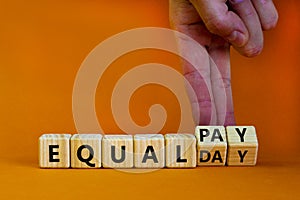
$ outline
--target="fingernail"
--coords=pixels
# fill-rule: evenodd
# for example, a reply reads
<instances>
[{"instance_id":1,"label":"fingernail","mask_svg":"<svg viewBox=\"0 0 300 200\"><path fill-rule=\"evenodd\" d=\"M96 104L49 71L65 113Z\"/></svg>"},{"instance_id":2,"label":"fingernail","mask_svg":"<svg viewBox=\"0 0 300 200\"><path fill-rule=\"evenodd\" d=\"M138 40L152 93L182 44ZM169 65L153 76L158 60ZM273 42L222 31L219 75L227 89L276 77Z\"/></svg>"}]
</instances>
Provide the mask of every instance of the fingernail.
<instances>
[{"instance_id":1,"label":"fingernail","mask_svg":"<svg viewBox=\"0 0 300 200\"><path fill-rule=\"evenodd\" d=\"M246 36L242 33L238 31L234 31L229 35L228 40L229 42L238 47L244 46L246 44L247 40Z\"/></svg>"}]
</instances>

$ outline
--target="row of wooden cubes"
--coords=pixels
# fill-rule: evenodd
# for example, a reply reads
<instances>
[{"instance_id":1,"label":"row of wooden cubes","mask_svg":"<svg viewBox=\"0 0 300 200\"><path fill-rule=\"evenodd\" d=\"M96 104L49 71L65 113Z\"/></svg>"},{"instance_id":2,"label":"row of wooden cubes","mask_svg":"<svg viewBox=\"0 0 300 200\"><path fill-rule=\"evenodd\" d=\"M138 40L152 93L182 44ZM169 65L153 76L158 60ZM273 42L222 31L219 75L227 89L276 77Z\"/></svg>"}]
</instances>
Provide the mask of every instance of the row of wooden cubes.
<instances>
[{"instance_id":1,"label":"row of wooden cubes","mask_svg":"<svg viewBox=\"0 0 300 200\"><path fill-rule=\"evenodd\" d=\"M258 144L255 128L252 126L222 126L197 126L195 130L195 135L191 134L149 134L123 135L80 134L46 134L42 135L39 139L39 164L41 168L98 168L102 167L107 168L161 168L165 167L172 168L192 168L197 166L214 166L235 165L256 165Z\"/></svg>"}]
</instances>

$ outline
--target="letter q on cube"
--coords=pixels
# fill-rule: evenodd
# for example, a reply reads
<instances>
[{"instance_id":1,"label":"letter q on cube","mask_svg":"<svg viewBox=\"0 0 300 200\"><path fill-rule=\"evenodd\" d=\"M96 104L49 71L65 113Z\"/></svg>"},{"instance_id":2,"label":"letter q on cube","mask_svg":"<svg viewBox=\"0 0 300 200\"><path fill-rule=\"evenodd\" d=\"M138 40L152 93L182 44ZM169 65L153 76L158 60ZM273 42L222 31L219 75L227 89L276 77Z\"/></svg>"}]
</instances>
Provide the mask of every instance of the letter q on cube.
<instances>
[{"instance_id":1,"label":"letter q on cube","mask_svg":"<svg viewBox=\"0 0 300 200\"><path fill-rule=\"evenodd\" d=\"M100 134L76 134L71 137L70 142L71 140L71 167L74 168L100 168L101 166L101 147L102 135Z\"/></svg>"}]
</instances>

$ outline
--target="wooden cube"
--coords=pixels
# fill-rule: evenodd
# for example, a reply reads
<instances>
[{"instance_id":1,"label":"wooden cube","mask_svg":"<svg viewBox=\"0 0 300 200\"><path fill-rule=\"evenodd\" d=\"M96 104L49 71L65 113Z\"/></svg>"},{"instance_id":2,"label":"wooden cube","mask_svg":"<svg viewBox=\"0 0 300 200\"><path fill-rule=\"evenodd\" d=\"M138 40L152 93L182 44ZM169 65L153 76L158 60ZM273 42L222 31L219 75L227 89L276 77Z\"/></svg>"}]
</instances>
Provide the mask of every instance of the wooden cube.
<instances>
[{"instance_id":1,"label":"wooden cube","mask_svg":"<svg viewBox=\"0 0 300 200\"><path fill-rule=\"evenodd\" d=\"M230 165L255 165L257 160L258 142L256 134L255 127L253 126L228 126L227 128L226 126L227 133L228 147L227 164Z\"/></svg>"},{"instance_id":2,"label":"wooden cube","mask_svg":"<svg viewBox=\"0 0 300 200\"><path fill-rule=\"evenodd\" d=\"M166 153L166 167L171 168L189 168L196 167L196 139L194 135L190 134L167 134L165 135L165 139L166 147L165 145Z\"/></svg>"},{"instance_id":3,"label":"wooden cube","mask_svg":"<svg viewBox=\"0 0 300 200\"><path fill-rule=\"evenodd\" d=\"M134 136L134 166L137 168L163 168L165 165L165 155L164 140L164 136L161 134L138 134Z\"/></svg>"},{"instance_id":4,"label":"wooden cube","mask_svg":"<svg viewBox=\"0 0 300 200\"><path fill-rule=\"evenodd\" d=\"M108 168L132 168L133 166L133 137L130 135L104 135L102 142L102 160L103 167Z\"/></svg>"},{"instance_id":5,"label":"wooden cube","mask_svg":"<svg viewBox=\"0 0 300 200\"><path fill-rule=\"evenodd\" d=\"M74 168L100 168L101 166L101 145L102 135L100 134L76 134L71 137L71 167Z\"/></svg>"},{"instance_id":6,"label":"wooden cube","mask_svg":"<svg viewBox=\"0 0 300 200\"><path fill-rule=\"evenodd\" d=\"M69 134L43 134L39 139L39 166L42 168L69 168L70 166L70 139L71 135Z\"/></svg>"},{"instance_id":7,"label":"wooden cube","mask_svg":"<svg viewBox=\"0 0 300 200\"><path fill-rule=\"evenodd\" d=\"M224 166L226 162L227 146L225 127L223 126L197 126L195 130L195 134L197 139L197 165L200 166Z\"/></svg>"}]
</instances>

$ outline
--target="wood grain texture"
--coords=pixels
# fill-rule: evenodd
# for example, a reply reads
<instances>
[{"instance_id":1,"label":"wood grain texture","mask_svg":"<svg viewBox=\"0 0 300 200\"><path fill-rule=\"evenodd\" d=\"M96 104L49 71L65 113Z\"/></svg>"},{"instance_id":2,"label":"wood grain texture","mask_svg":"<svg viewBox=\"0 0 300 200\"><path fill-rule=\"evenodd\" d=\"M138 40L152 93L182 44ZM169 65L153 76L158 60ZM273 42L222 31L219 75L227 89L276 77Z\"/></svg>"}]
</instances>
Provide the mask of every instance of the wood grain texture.
<instances>
[{"instance_id":1,"label":"wood grain texture","mask_svg":"<svg viewBox=\"0 0 300 200\"><path fill-rule=\"evenodd\" d=\"M200 166L224 166L226 162L227 146L226 134L224 126L197 126L195 129L195 133L197 140L197 165Z\"/></svg>"},{"instance_id":2,"label":"wood grain texture","mask_svg":"<svg viewBox=\"0 0 300 200\"><path fill-rule=\"evenodd\" d=\"M166 167L171 168L189 168L196 167L196 139L194 135L192 134L167 134L165 135L165 139L166 147L165 145L166 157Z\"/></svg>"},{"instance_id":3,"label":"wood grain texture","mask_svg":"<svg viewBox=\"0 0 300 200\"><path fill-rule=\"evenodd\" d=\"M161 134L138 134L134 136L134 166L137 168L163 168L165 165L165 155L164 140L164 136Z\"/></svg>"},{"instance_id":4,"label":"wood grain texture","mask_svg":"<svg viewBox=\"0 0 300 200\"><path fill-rule=\"evenodd\" d=\"M69 168L70 166L70 141L71 135L69 134L43 134L39 139L39 166L42 168Z\"/></svg>"},{"instance_id":5,"label":"wood grain texture","mask_svg":"<svg viewBox=\"0 0 300 200\"><path fill-rule=\"evenodd\" d=\"M102 135L100 134L76 134L71 137L71 167L74 168L100 168L101 166L101 147Z\"/></svg>"},{"instance_id":6,"label":"wood grain texture","mask_svg":"<svg viewBox=\"0 0 300 200\"><path fill-rule=\"evenodd\" d=\"M248 166L251 165L255 165L257 160L258 142L256 134L256 131L254 126L228 126L227 128L226 126L227 133L228 147L227 164L230 165L244 165Z\"/></svg>"},{"instance_id":7,"label":"wood grain texture","mask_svg":"<svg viewBox=\"0 0 300 200\"><path fill-rule=\"evenodd\" d=\"M108 168L132 168L134 163L133 162L133 137L130 135L104 135L102 141L102 161L103 167Z\"/></svg>"}]
</instances>

